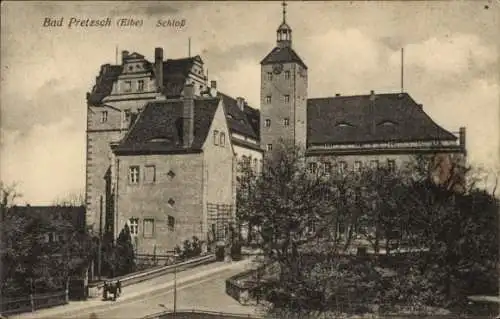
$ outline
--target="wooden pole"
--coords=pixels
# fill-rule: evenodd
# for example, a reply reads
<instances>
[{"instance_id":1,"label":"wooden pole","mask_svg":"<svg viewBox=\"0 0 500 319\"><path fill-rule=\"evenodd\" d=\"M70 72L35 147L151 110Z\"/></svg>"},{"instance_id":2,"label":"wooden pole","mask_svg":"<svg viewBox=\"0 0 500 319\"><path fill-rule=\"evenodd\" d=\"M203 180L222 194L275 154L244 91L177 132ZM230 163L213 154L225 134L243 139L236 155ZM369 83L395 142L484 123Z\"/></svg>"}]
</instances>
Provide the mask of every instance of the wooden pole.
<instances>
[{"instance_id":1,"label":"wooden pole","mask_svg":"<svg viewBox=\"0 0 500 319\"><path fill-rule=\"evenodd\" d=\"M101 262L102 256L102 225L103 205L103 197L101 194L100 199L100 210L99 229L99 237L98 256L98 279L101 280L101 266L102 260Z\"/></svg>"},{"instance_id":2,"label":"wooden pole","mask_svg":"<svg viewBox=\"0 0 500 319\"><path fill-rule=\"evenodd\" d=\"M404 93L404 48L401 48L401 93Z\"/></svg>"}]
</instances>

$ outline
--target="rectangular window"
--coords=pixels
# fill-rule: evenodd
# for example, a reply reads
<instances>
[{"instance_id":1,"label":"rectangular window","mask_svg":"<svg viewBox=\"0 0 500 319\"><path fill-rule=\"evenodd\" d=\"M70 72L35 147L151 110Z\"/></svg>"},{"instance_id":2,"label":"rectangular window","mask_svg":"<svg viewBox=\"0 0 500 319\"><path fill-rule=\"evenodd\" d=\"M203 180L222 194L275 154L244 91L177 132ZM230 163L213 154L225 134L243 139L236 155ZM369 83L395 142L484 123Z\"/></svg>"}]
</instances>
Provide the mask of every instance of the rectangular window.
<instances>
[{"instance_id":1,"label":"rectangular window","mask_svg":"<svg viewBox=\"0 0 500 319\"><path fill-rule=\"evenodd\" d=\"M217 130L215 130L213 134L214 141L214 145L219 145L219 131Z\"/></svg>"},{"instance_id":2,"label":"rectangular window","mask_svg":"<svg viewBox=\"0 0 500 319\"><path fill-rule=\"evenodd\" d=\"M370 162L370 166L372 170L375 170L379 168L379 161L377 160L371 160Z\"/></svg>"},{"instance_id":3,"label":"rectangular window","mask_svg":"<svg viewBox=\"0 0 500 319\"><path fill-rule=\"evenodd\" d=\"M143 226L143 233L145 238L150 238L154 236L154 219L150 218L146 218L148 219L144 219Z\"/></svg>"},{"instance_id":4,"label":"rectangular window","mask_svg":"<svg viewBox=\"0 0 500 319\"><path fill-rule=\"evenodd\" d=\"M102 111L101 114L101 121L102 123L107 122L108 118L108 111Z\"/></svg>"},{"instance_id":5,"label":"rectangular window","mask_svg":"<svg viewBox=\"0 0 500 319\"><path fill-rule=\"evenodd\" d=\"M345 174L347 170L347 162L343 161L340 161L338 167L340 175L341 174Z\"/></svg>"},{"instance_id":6,"label":"rectangular window","mask_svg":"<svg viewBox=\"0 0 500 319\"><path fill-rule=\"evenodd\" d=\"M290 71L285 71L284 75L285 73L285 79L290 79Z\"/></svg>"},{"instance_id":7,"label":"rectangular window","mask_svg":"<svg viewBox=\"0 0 500 319\"><path fill-rule=\"evenodd\" d=\"M129 183L132 184L138 184L139 180L139 175L140 169L139 171L139 166L130 166L129 169Z\"/></svg>"},{"instance_id":8,"label":"rectangular window","mask_svg":"<svg viewBox=\"0 0 500 319\"><path fill-rule=\"evenodd\" d=\"M270 127L271 125L271 120L270 119L266 119L265 122L265 127Z\"/></svg>"},{"instance_id":9,"label":"rectangular window","mask_svg":"<svg viewBox=\"0 0 500 319\"><path fill-rule=\"evenodd\" d=\"M132 88L132 82L130 81L125 81L124 84L124 91L127 92L131 92Z\"/></svg>"},{"instance_id":10,"label":"rectangular window","mask_svg":"<svg viewBox=\"0 0 500 319\"><path fill-rule=\"evenodd\" d=\"M326 174L329 174L331 172L332 168L332 166L330 162L324 162L324 170Z\"/></svg>"},{"instance_id":11,"label":"rectangular window","mask_svg":"<svg viewBox=\"0 0 500 319\"><path fill-rule=\"evenodd\" d=\"M267 96L266 97L266 103L269 104L271 103L271 96L269 95Z\"/></svg>"},{"instance_id":12,"label":"rectangular window","mask_svg":"<svg viewBox=\"0 0 500 319\"><path fill-rule=\"evenodd\" d=\"M317 163L313 162L310 162L308 165L309 172L315 174L317 171Z\"/></svg>"},{"instance_id":13,"label":"rectangular window","mask_svg":"<svg viewBox=\"0 0 500 319\"><path fill-rule=\"evenodd\" d=\"M174 231L175 229L175 219L174 217L169 215L168 218L168 227L169 231Z\"/></svg>"},{"instance_id":14,"label":"rectangular window","mask_svg":"<svg viewBox=\"0 0 500 319\"><path fill-rule=\"evenodd\" d=\"M267 144L267 151L271 151L272 149L272 144Z\"/></svg>"},{"instance_id":15,"label":"rectangular window","mask_svg":"<svg viewBox=\"0 0 500 319\"><path fill-rule=\"evenodd\" d=\"M283 122L284 122L284 126L289 126L289 118L285 118Z\"/></svg>"},{"instance_id":16,"label":"rectangular window","mask_svg":"<svg viewBox=\"0 0 500 319\"><path fill-rule=\"evenodd\" d=\"M147 165L146 167L145 165L144 176L144 183L155 183L156 179L156 167L153 165Z\"/></svg>"},{"instance_id":17,"label":"rectangular window","mask_svg":"<svg viewBox=\"0 0 500 319\"><path fill-rule=\"evenodd\" d=\"M220 146L225 146L225 134L226 133L222 132L220 134Z\"/></svg>"},{"instance_id":18,"label":"rectangular window","mask_svg":"<svg viewBox=\"0 0 500 319\"><path fill-rule=\"evenodd\" d=\"M290 96L288 95L284 95L284 99L285 103L289 103L290 101Z\"/></svg>"},{"instance_id":19,"label":"rectangular window","mask_svg":"<svg viewBox=\"0 0 500 319\"><path fill-rule=\"evenodd\" d=\"M138 225L139 219L137 218L130 218L129 221L130 230L130 234L133 236L137 236L138 234Z\"/></svg>"},{"instance_id":20,"label":"rectangular window","mask_svg":"<svg viewBox=\"0 0 500 319\"><path fill-rule=\"evenodd\" d=\"M272 72L267 72L267 78L268 80L272 80L273 76Z\"/></svg>"},{"instance_id":21,"label":"rectangular window","mask_svg":"<svg viewBox=\"0 0 500 319\"><path fill-rule=\"evenodd\" d=\"M394 172L396 169L396 165L395 160L389 160L387 161L388 169L390 172Z\"/></svg>"},{"instance_id":22,"label":"rectangular window","mask_svg":"<svg viewBox=\"0 0 500 319\"><path fill-rule=\"evenodd\" d=\"M138 80L138 91L140 92L144 91L144 80Z\"/></svg>"},{"instance_id":23,"label":"rectangular window","mask_svg":"<svg viewBox=\"0 0 500 319\"><path fill-rule=\"evenodd\" d=\"M357 172L361 172L362 165L361 161L355 161L354 166L354 170Z\"/></svg>"}]
</instances>

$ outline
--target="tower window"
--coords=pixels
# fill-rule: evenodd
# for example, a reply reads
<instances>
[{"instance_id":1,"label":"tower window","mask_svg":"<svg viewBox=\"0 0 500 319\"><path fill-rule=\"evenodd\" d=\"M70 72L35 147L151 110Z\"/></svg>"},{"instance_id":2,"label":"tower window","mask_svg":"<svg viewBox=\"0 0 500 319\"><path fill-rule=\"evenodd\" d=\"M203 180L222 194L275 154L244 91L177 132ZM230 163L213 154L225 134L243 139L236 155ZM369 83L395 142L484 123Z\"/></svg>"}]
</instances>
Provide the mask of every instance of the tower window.
<instances>
[{"instance_id":1,"label":"tower window","mask_svg":"<svg viewBox=\"0 0 500 319\"><path fill-rule=\"evenodd\" d=\"M267 72L267 78L268 80L272 80L273 76L272 72Z\"/></svg>"},{"instance_id":2,"label":"tower window","mask_svg":"<svg viewBox=\"0 0 500 319\"><path fill-rule=\"evenodd\" d=\"M267 151L271 151L272 149L272 144L267 144Z\"/></svg>"},{"instance_id":3,"label":"tower window","mask_svg":"<svg viewBox=\"0 0 500 319\"><path fill-rule=\"evenodd\" d=\"M129 169L129 183L132 184L138 184L139 180L139 166L130 166Z\"/></svg>"},{"instance_id":4,"label":"tower window","mask_svg":"<svg viewBox=\"0 0 500 319\"><path fill-rule=\"evenodd\" d=\"M102 123L107 122L108 116L108 111L102 111L101 114L101 121Z\"/></svg>"},{"instance_id":5,"label":"tower window","mask_svg":"<svg viewBox=\"0 0 500 319\"><path fill-rule=\"evenodd\" d=\"M290 71L285 71L284 75L285 77L285 79L290 79Z\"/></svg>"},{"instance_id":6,"label":"tower window","mask_svg":"<svg viewBox=\"0 0 500 319\"><path fill-rule=\"evenodd\" d=\"M284 118L283 122L284 124L284 126L289 126L290 122L289 124L289 118Z\"/></svg>"},{"instance_id":7,"label":"tower window","mask_svg":"<svg viewBox=\"0 0 500 319\"><path fill-rule=\"evenodd\" d=\"M285 103L289 103L290 101L290 96L289 95L285 95L284 98Z\"/></svg>"},{"instance_id":8,"label":"tower window","mask_svg":"<svg viewBox=\"0 0 500 319\"><path fill-rule=\"evenodd\" d=\"M138 91L142 92L143 90L144 92L144 80L138 80Z\"/></svg>"},{"instance_id":9,"label":"tower window","mask_svg":"<svg viewBox=\"0 0 500 319\"><path fill-rule=\"evenodd\" d=\"M265 127L270 127L271 125L271 120L270 119L266 119L265 122Z\"/></svg>"},{"instance_id":10,"label":"tower window","mask_svg":"<svg viewBox=\"0 0 500 319\"><path fill-rule=\"evenodd\" d=\"M271 103L271 96L269 95L267 96L266 97L266 103L269 104Z\"/></svg>"},{"instance_id":11,"label":"tower window","mask_svg":"<svg viewBox=\"0 0 500 319\"><path fill-rule=\"evenodd\" d=\"M215 130L213 134L214 141L214 145L219 145L219 131L217 130Z\"/></svg>"}]
</instances>

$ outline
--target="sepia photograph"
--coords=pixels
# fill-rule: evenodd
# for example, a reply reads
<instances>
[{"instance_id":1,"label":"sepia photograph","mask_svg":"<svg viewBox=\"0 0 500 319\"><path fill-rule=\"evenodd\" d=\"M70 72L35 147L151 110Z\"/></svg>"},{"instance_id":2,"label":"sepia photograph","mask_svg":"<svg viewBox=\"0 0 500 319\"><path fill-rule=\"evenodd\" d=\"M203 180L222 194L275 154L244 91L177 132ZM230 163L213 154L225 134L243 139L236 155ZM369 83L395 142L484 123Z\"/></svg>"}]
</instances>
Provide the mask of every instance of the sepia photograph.
<instances>
[{"instance_id":1,"label":"sepia photograph","mask_svg":"<svg viewBox=\"0 0 500 319\"><path fill-rule=\"evenodd\" d=\"M164 319L256 318L379 318L404 319L500 318L500 0L436 1L5 1L1 2L0 169L0 318Z\"/></svg>"}]
</instances>

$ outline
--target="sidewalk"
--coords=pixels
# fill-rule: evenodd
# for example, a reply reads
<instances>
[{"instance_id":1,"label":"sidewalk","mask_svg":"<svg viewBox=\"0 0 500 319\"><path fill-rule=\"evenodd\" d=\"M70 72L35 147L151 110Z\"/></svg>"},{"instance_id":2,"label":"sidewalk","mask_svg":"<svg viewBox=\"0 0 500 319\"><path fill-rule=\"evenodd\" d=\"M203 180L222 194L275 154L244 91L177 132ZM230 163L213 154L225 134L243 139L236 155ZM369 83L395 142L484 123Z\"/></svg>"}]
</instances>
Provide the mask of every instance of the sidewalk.
<instances>
[{"instance_id":1,"label":"sidewalk","mask_svg":"<svg viewBox=\"0 0 500 319\"><path fill-rule=\"evenodd\" d=\"M35 312L27 313L11 316L8 318L52 318L71 315L73 314L77 315L81 312L97 311L98 310L117 306L117 305L139 299L145 295L173 287L173 282L174 274L168 274L143 282L123 288L123 293L115 302L111 301L102 301L101 298L93 298L86 301L73 301L66 305L40 310ZM252 265L252 260L248 259L246 260L230 263L216 262L216 263L190 269L177 273L177 284L178 286L207 277L211 275L232 269L241 268L243 271Z\"/></svg>"}]
</instances>

